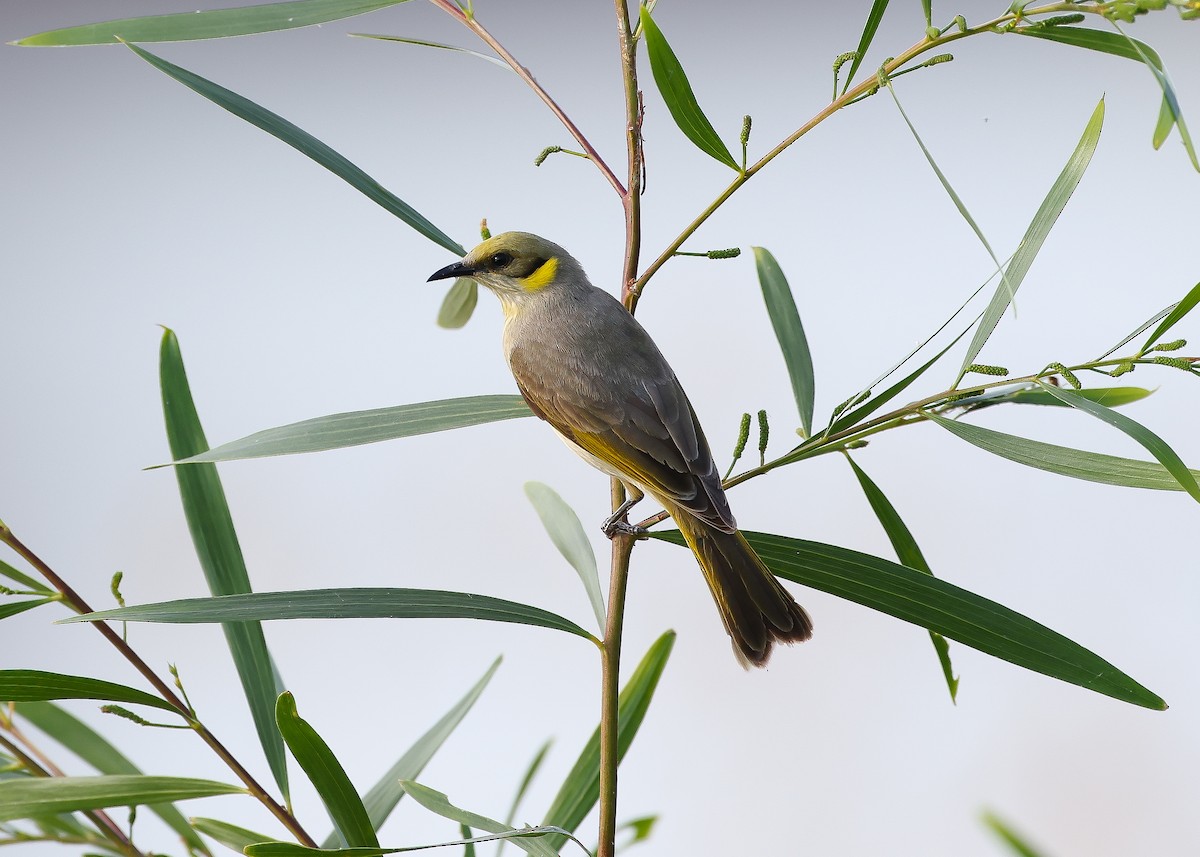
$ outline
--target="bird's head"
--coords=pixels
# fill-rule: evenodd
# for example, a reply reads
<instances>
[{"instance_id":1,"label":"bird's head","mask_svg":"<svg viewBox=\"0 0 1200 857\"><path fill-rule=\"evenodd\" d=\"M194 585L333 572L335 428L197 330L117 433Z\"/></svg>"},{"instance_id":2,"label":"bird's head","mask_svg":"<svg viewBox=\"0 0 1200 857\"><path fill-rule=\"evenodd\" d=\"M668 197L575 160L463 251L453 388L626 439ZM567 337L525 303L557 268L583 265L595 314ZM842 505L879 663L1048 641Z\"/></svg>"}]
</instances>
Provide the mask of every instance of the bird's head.
<instances>
[{"instance_id":1,"label":"bird's head","mask_svg":"<svg viewBox=\"0 0 1200 857\"><path fill-rule=\"evenodd\" d=\"M458 277L472 278L500 297L507 313L519 308L534 296L575 283L585 283L586 279L578 263L558 245L533 234L520 232L508 232L487 239L472 250L461 260L439 270L429 277L429 281Z\"/></svg>"}]
</instances>

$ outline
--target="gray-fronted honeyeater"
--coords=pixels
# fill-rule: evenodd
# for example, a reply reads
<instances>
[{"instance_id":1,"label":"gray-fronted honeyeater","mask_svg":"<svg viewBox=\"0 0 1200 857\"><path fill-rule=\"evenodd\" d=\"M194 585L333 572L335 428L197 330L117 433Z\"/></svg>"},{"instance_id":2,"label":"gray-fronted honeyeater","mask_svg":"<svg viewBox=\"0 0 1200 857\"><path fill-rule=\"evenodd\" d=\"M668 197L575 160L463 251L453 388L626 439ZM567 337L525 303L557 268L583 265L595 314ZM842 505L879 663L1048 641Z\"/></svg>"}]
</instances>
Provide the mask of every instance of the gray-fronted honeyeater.
<instances>
[{"instance_id":1,"label":"gray-fronted honeyeater","mask_svg":"<svg viewBox=\"0 0 1200 857\"><path fill-rule=\"evenodd\" d=\"M672 516L701 566L739 661L744 665L765 666L775 641L790 643L807 640L813 631L810 619L758 557L737 528L703 431L674 372L640 323L611 295L591 285L580 264L557 245L529 233L510 232L487 239L461 260L432 274L430 281L454 277L471 277L499 297L505 314L503 350L518 387L533 413L550 423L567 445L587 462L624 483L629 499L604 524L606 535L635 532L622 518L632 505L649 493Z\"/></svg>"}]
</instances>

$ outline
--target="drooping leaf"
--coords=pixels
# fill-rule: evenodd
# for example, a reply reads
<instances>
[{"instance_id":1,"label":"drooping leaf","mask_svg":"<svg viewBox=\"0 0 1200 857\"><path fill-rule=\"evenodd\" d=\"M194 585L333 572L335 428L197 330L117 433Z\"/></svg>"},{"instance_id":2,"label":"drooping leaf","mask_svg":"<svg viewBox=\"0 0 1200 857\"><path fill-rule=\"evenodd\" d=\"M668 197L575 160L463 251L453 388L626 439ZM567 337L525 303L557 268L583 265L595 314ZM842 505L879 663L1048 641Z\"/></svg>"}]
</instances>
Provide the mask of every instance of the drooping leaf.
<instances>
[{"instance_id":1,"label":"drooping leaf","mask_svg":"<svg viewBox=\"0 0 1200 857\"><path fill-rule=\"evenodd\" d=\"M1013 31L1019 34L1047 40L1108 54L1144 63L1151 71L1163 92L1163 99L1153 137L1154 148L1159 148L1168 135L1172 126L1178 125L1183 142L1194 167L1200 170L1194 146L1183 119L1177 96L1158 53L1145 43L1127 36L1123 31L1115 33L1093 29L1067 26L1037 28L1019 28Z\"/></svg>"},{"instance_id":2,"label":"drooping leaf","mask_svg":"<svg viewBox=\"0 0 1200 857\"><path fill-rule=\"evenodd\" d=\"M329 170L422 235L459 256L466 256L466 250L405 202L386 189L352 162L329 146L280 116L236 93L130 43L128 47L148 63L224 109L282 141Z\"/></svg>"},{"instance_id":3,"label":"drooping leaf","mask_svg":"<svg viewBox=\"0 0 1200 857\"><path fill-rule=\"evenodd\" d=\"M286 842L264 842L247 846L244 852L248 857L381 857L392 854L495 841L523 841L563 832L561 828L546 826L528 827L465 839L424 845L393 848L370 848L366 847L352 848L319 849ZM430 789L423 791L445 798L445 796ZM425 788L412 784L416 788ZM454 807L459 812L466 812Z\"/></svg>"},{"instance_id":4,"label":"drooping leaf","mask_svg":"<svg viewBox=\"0 0 1200 857\"><path fill-rule=\"evenodd\" d=\"M43 583L18 570L4 561L0 560L0 575L9 579L17 583L26 589L47 594L52 594L53 590L48 587Z\"/></svg>"},{"instance_id":5,"label":"drooping leaf","mask_svg":"<svg viewBox=\"0 0 1200 857\"><path fill-rule=\"evenodd\" d=\"M573 622L548 611L515 602L471 593L395 588L339 588L257 593L186 599L101 611L60 620L60 624L102 620L139 621L180 624L201 623L238 623L295 619L393 618L419 619L438 618L476 619L539 626L568 632L595 642L595 638Z\"/></svg>"},{"instance_id":6,"label":"drooping leaf","mask_svg":"<svg viewBox=\"0 0 1200 857\"><path fill-rule=\"evenodd\" d=\"M436 322L441 327L447 329L458 329L464 327L471 317L477 304L478 296L478 286L475 280L468 278L457 278L447 293L439 310Z\"/></svg>"},{"instance_id":7,"label":"drooping leaf","mask_svg":"<svg viewBox=\"0 0 1200 857\"><path fill-rule=\"evenodd\" d=\"M1073 391L1081 397L1111 407L1117 407L1139 401L1151 395L1153 391L1145 388L1124 386L1085 389ZM1021 404L1065 407L1065 403L1041 389L1028 388L1013 392L1005 397L1004 401Z\"/></svg>"},{"instance_id":8,"label":"drooping leaf","mask_svg":"<svg viewBox=\"0 0 1200 857\"><path fill-rule=\"evenodd\" d=\"M1061 389L1043 382L1042 387L1048 393L1061 401L1098 419L1122 431L1147 449L1193 498L1200 502L1200 483L1171 447L1159 436L1144 426L1119 412L1079 395L1075 391Z\"/></svg>"},{"instance_id":9,"label":"drooping leaf","mask_svg":"<svg viewBox=\"0 0 1200 857\"><path fill-rule=\"evenodd\" d=\"M70 699L87 699L142 704L162 710L177 712L173 706L161 698L140 690L115 683L86 677L32 670L0 670L0 701L13 702L25 702Z\"/></svg>"},{"instance_id":10,"label":"drooping leaf","mask_svg":"<svg viewBox=\"0 0 1200 857\"><path fill-rule=\"evenodd\" d=\"M361 38L422 46L462 53L489 62L512 73L512 68L502 60L494 56L458 46L437 42L419 39L377 34L359 33L350 33L351 36Z\"/></svg>"},{"instance_id":11,"label":"drooping leaf","mask_svg":"<svg viewBox=\"0 0 1200 857\"><path fill-rule=\"evenodd\" d=\"M811 435L815 396L814 370L808 343L790 287L780 267L772 254L764 248L754 247L757 274L770 319L784 357L805 436Z\"/></svg>"},{"instance_id":12,"label":"drooping leaf","mask_svg":"<svg viewBox=\"0 0 1200 857\"><path fill-rule=\"evenodd\" d=\"M315 788L341 836L350 847L379 848L379 843L363 803L340 763L328 745L311 725L299 716L293 695L288 691L279 696L276 707L276 717L279 729L288 748Z\"/></svg>"},{"instance_id":13,"label":"drooping leaf","mask_svg":"<svg viewBox=\"0 0 1200 857\"><path fill-rule=\"evenodd\" d=\"M1179 302L1175 304L1147 339L1141 349L1143 353L1159 342L1165 333L1192 311L1200 302L1200 283L1196 283Z\"/></svg>"},{"instance_id":14,"label":"drooping leaf","mask_svg":"<svg viewBox=\"0 0 1200 857\"><path fill-rule=\"evenodd\" d=\"M251 588L247 571L224 491L215 464L175 469L184 512L200 564L210 591L218 597L249 593ZM274 717L275 699L281 690L261 626L254 622L240 621L223 625L223 630L263 749L274 778L282 793L288 795L287 767L282 739L277 730ZM205 452L208 446L191 393L178 340L172 330L165 330L160 349L160 381L166 430L172 457L177 460Z\"/></svg>"},{"instance_id":15,"label":"drooping leaf","mask_svg":"<svg viewBox=\"0 0 1200 857\"><path fill-rule=\"evenodd\" d=\"M1049 233L1080 181L1098 144L1104 118L1104 99L1101 98L1094 110L1076 147L1036 213L1005 272L1008 285L999 287L988 306L967 351L959 376L964 375L992 334L1026 275Z\"/></svg>"},{"instance_id":16,"label":"drooping leaf","mask_svg":"<svg viewBox=\"0 0 1200 857\"><path fill-rule=\"evenodd\" d=\"M511 833L510 828L498 821L461 808L451 803L447 795L412 781L403 781L402 786L407 794L424 808L438 815L474 829L486 831L493 834ZM555 857L557 850L548 843L552 837L548 835L510 837L515 845L535 857ZM554 830L562 830L561 826L547 825Z\"/></svg>"},{"instance_id":17,"label":"drooping leaf","mask_svg":"<svg viewBox=\"0 0 1200 857\"><path fill-rule=\"evenodd\" d=\"M50 702L24 702L16 705L16 713L80 758L100 773L112 775L140 775L144 773L98 733L66 711ZM206 855L211 852L196 834L182 814L172 804L151 804L147 807L180 836L191 853Z\"/></svg>"},{"instance_id":18,"label":"drooping leaf","mask_svg":"<svg viewBox=\"0 0 1200 857\"><path fill-rule=\"evenodd\" d=\"M667 631L652 644L619 694L617 750L618 764L623 758L642 723L675 641L675 632ZM559 826L569 831L574 831L599 800L600 776L600 735L598 727L593 733L565 780L545 816L545 823ZM555 853L561 848L565 839L551 836Z\"/></svg>"},{"instance_id":19,"label":"drooping leaf","mask_svg":"<svg viewBox=\"0 0 1200 857\"><path fill-rule=\"evenodd\" d=\"M993 813L987 812L983 817L984 822L1011 850L1018 857L1041 857L1041 852L1036 850L1020 835L1010 826Z\"/></svg>"},{"instance_id":20,"label":"drooping leaf","mask_svg":"<svg viewBox=\"0 0 1200 857\"><path fill-rule=\"evenodd\" d=\"M413 744L364 796L363 801L374 829L378 831L399 802L404 793L399 781L415 779L474 705L500 665L502 658L497 658L482 677L459 702ZM335 830L322 843L323 848L333 848L346 845Z\"/></svg>"},{"instance_id":21,"label":"drooping leaf","mask_svg":"<svg viewBox=\"0 0 1200 857\"><path fill-rule=\"evenodd\" d=\"M200 817L192 817L189 821L195 830L208 836L239 854L243 854L246 847L253 844L271 841L271 837L219 820Z\"/></svg>"},{"instance_id":22,"label":"drooping leaf","mask_svg":"<svg viewBox=\"0 0 1200 857\"><path fill-rule=\"evenodd\" d=\"M1004 606L934 577L883 559L836 546L771 534L742 532L769 569L778 576L863 605L927 629L1010 663L1132 704L1163 710L1166 702L1100 657L1052 630ZM652 532L653 537L679 545L685 544L678 531Z\"/></svg>"},{"instance_id":23,"label":"drooping leaf","mask_svg":"<svg viewBox=\"0 0 1200 857\"><path fill-rule=\"evenodd\" d=\"M57 600L56 598L38 598L34 599L26 599L18 601L0 601L0 620L16 615Z\"/></svg>"},{"instance_id":24,"label":"drooping leaf","mask_svg":"<svg viewBox=\"0 0 1200 857\"><path fill-rule=\"evenodd\" d=\"M677 57L645 6L640 6L640 17L653 77L661 95L676 124L688 139L702 151L734 170L740 170L739 164L733 157L698 104L690 83Z\"/></svg>"},{"instance_id":25,"label":"drooping leaf","mask_svg":"<svg viewBox=\"0 0 1200 857\"><path fill-rule=\"evenodd\" d=\"M889 0L874 0L859 41L855 56L848 72L842 89L843 93L848 89L872 42L888 4Z\"/></svg>"},{"instance_id":26,"label":"drooping leaf","mask_svg":"<svg viewBox=\"0 0 1200 857\"><path fill-rule=\"evenodd\" d=\"M247 792L243 788L207 780L175 777L118 775L114 776L25 778L0 781L0 822L39 816L54 813L122 806L165 803L189 799Z\"/></svg>"},{"instance_id":27,"label":"drooping leaf","mask_svg":"<svg viewBox=\"0 0 1200 857\"><path fill-rule=\"evenodd\" d=\"M226 461L329 450L471 426L489 422L533 416L520 395L489 395L443 400L325 416L261 431L174 463L197 463Z\"/></svg>"},{"instance_id":28,"label":"drooping leaf","mask_svg":"<svg viewBox=\"0 0 1200 857\"><path fill-rule=\"evenodd\" d=\"M47 31L15 41L17 46L70 46L119 43L120 38L136 42L161 42L212 39L284 30L310 26L359 15L397 4L406 0L294 0L290 2L261 4L232 8L129 18Z\"/></svg>"},{"instance_id":29,"label":"drooping leaf","mask_svg":"<svg viewBox=\"0 0 1200 857\"><path fill-rule=\"evenodd\" d=\"M933 414L927 414L931 420L962 439L988 452L1024 465L1049 472L1098 483L1146 489L1183 491L1183 485L1160 464L1069 448L996 431L962 421L952 420ZM1200 470L1192 470L1193 477L1200 480Z\"/></svg>"},{"instance_id":30,"label":"drooping leaf","mask_svg":"<svg viewBox=\"0 0 1200 857\"><path fill-rule=\"evenodd\" d=\"M532 481L525 483L524 490L554 545L580 577L594 612L600 630L604 630L606 622L606 608L600 587L595 554L578 517L572 508L552 488L542 483Z\"/></svg>"},{"instance_id":31,"label":"drooping leaf","mask_svg":"<svg viewBox=\"0 0 1200 857\"><path fill-rule=\"evenodd\" d=\"M848 454L847 459L872 509L889 539L902 565L932 575L932 571L911 532L890 501L878 486ZM944 637L936 631L929 630L929 634L940 664L952 701L955 702L960 679L954 675L948 647Z\"/></svg>"}]
</instances>

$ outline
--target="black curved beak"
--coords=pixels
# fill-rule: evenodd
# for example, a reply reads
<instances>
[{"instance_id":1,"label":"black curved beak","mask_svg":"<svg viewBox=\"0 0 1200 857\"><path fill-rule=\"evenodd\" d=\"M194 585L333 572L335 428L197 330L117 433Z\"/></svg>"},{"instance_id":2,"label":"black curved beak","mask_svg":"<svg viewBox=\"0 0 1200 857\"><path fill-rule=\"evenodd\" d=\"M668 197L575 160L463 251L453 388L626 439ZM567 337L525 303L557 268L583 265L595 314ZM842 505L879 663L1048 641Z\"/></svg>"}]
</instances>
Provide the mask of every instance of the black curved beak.
<instances>
[{"instance_id":1,"label":"black curved beak","mask_svg":"<svg viewBox=\"0 0 1200 857\"><path fill-rule=\"evenodd\" d=\"M427 282L457 277L468 277L474 272L472 268L461 261L457 261L435 272L428 278Z\"/></svg>"}]
</instances>

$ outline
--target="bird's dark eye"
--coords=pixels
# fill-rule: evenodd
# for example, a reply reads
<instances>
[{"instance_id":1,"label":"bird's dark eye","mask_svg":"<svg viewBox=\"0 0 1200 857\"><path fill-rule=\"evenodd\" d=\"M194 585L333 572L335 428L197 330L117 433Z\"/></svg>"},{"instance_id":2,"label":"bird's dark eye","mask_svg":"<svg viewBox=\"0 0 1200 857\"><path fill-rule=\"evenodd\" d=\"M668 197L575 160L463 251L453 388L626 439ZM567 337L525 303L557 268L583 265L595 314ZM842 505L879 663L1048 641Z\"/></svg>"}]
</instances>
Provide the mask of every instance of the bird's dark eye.
<instances>
[{"instance_id":1,"label":"bird's dark eye","mask_svg":"<svg viewBox=\"0 0 1200 857\"><path fill-rule=\"evenodd\" d=\"M497 268L503 268L510 264L513 260L512 256L508 253L504 252L500 252L492 255L489 260L492 267Z\"/></svg>"}]
</instances>

